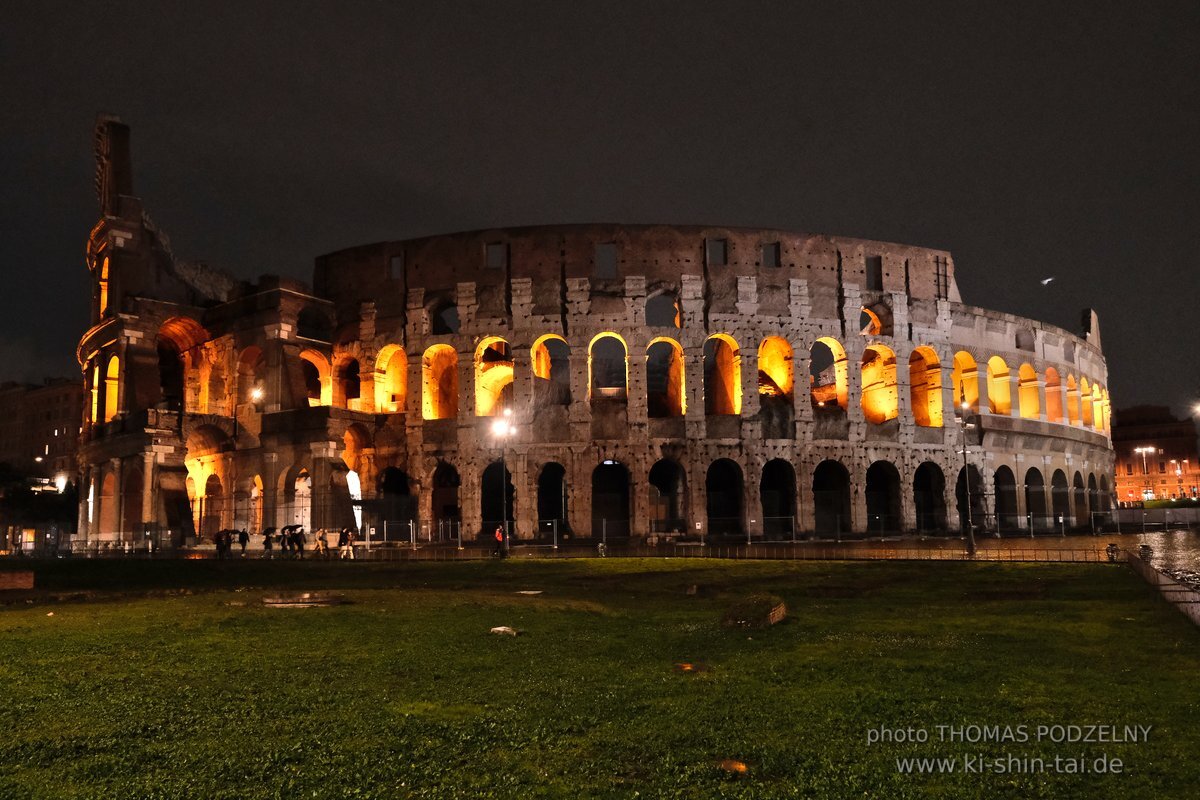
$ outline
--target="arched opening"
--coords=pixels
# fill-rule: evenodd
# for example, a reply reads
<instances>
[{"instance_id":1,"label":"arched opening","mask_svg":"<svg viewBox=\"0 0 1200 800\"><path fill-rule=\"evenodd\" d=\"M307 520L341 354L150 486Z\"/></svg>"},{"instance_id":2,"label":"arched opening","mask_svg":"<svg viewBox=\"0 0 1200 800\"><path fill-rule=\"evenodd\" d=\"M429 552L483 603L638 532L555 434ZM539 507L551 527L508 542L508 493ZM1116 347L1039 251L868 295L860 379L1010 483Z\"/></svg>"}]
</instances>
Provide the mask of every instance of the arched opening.
<instances>
[{"instance_id":1,"label":"arched opening","mask_svg":"<svg viewBox=\"0 0 1200 800\"><path fill-rule=\"evenodd\" d=\"M876 461L869 466L866 475L865 495L867 506L867 529L869 533L879 534L897 532L901 529L901 482L899 473L895 466L885 461Z\"/></svg>"},{"instance_id":2,"label":"arched opening","mask_svg":"<svg viewBox=\"0 0 1200 800\"><path fill-rule=\"evenodd\" d=\"M423 419L428 420L455 419L458 413L458 375L457 354L453 347L443 344L432 346L425 351L422 361L423 383L422 403L423 407Z\"/></svg>"},{"instance_id":3,"label":"arched opening","mask_svg":"<svg viewBox=\"0 0 1200 800\"><path fill-rule=\"evenodd\" d=\"M535 405L569 405L571 401L570 349L562 337L553 334L543 336L536 341L531 350Z\"/></svg>"},{"instance_id":4,"label":"arched opening","mask_svg":"<svg viewBox=\"0 0 1200 800\"><path fill-rule=\"evenodd\" d=\"M1068 375L1067 380L1067 420L1069 424L1077 426L1081 424L1081 415L1080 394L1074 375Z\"/></svg>"},{"instance_id":5,"label":"arched opening","mask_svg":"<svg viewBox=\"0 0 1200 800\"><path fill-rule=\"evenodd\" d=\"M1001 529L1008 530L1019 528L1017 490L1014 474L1008 466L999 466L994 474L995 507L998 525Z\"/></svg>"},{"instance_id":6,"label":"arched opening","mask_svg":"<svg viewBox=\"0 0 1200 800\"><path fill-rule=\"evenodd\" d=\"M823 534L848 532L851 528L851 509L850 478L848 470L838 461L827 460L820 463L813 472L814 530L819 534Z\"/></svg>"},{"instance_id":7,"label":"arched opening","mask_svg":"<svg viewBox=\"0 0 1200 800\"><path fill-rule=\"evenodd\" d=\"M650 418L682 417L685 412L684 372L683 348L674 340L666 338L657 338L647 348L647 411Z\"/></svg>"},{"instance_id":8,"label":"arched opening","mask_svg":"<svg viewBox=\"0 0 1200 800\"><path fill-rule=\"evenodd\" d=\"M996 493L996 523L1002 530L1012 530L1020 527L1016 505L1016 477L1008 467L999 467L992 480Z\"/></svg>"},{"instance_id":9,"label":"arched opening","mask_svg":"<svg viewBox=\"0 0 1200 800\"><path fill-rule=\"evenodd\" d=\"M627 396L627 348L622 338L612 333L602 333L593 338L589 347L589 397L594 408L599 402L619 400L623 403Z\"/></svg>"},{"instance_id":10,"label":"arched opening","mask_svg":"<svg viewBox=\"0 0 1200 800\"><path fill-rule=\"evenodd\" d=\"M1094 423L1093 416L1093 402L1091 386L1085 376L1080 382L1081 418L1083 427L1088 428L1092 428Z\"/></svg>"},{"instance_id":11,"label":"arched opening","mask_svg":"<svg viewBox=\"0 0 1200 800\"><path fill-rule=\"evenodd\" d=\"M740 534L744 532L743 521L743 506L744 488L741 468L730 459L718 459L711 464L706 473L706 507L708 530L709 534L722 535Z\"/></svg>"},{"instance_id":12,"label":"arched opening","mask_svg":"<svg viewBox=\"0 0 1200 800\"><path fill-rule=\"evenodd\" d=\"M381 349L376 360L374 381L375 399L375 409L377 413L404 413L406 409L407 385L407 355L399 345L388 345Z\"/></svg>"},{"instance_id":13,"label":"arched opening","mask_svg":"<svg viewBox=\"0 0 1200 800\"><path fill-rule=\"evenodd\" d=\"M940 362L935 351L929 347L923 346L915 349L910 357L909 366L912 408L915 422L918 426L929 427L943 427L942 400L942 383Z\"/></svg>"},{"instance_id":14,"label":"arched opening","mask_svg":"<svg viewBox=\"0 0 1200 800\"><path fill-rule=\"evenodd\" d=\"M1072 483L1072 500L1073 522L1076 527L1087 526L1090 522L1090 510L1095 490L1094 477L1090 493L1085 485L1084 479L1081 473L1077 471L1074 476Z\"/></svg>"},{"instance_id":15,"label":"arched opening","mask_svg":"<svg viewBox=\"0 0 1200 800\"><path fill-rule=\"evenodd\" d=\"M307 403L309 407L327 406L332 404L332 383L329 362L322 353L308 348L300 353L302 371Z\"/></svg>"},{"instance_id":16,"label":"arched opening","mask_svg":"<svg viewBox=\"0 0 1200 800\"><path fill-rule=\"evenodd\" d=\"M661 459L652 466L649 474L650 516L651 531L655 533L685 533L687 528L686 493L686 474L680 464L672 459Z\"/></svg>"},{"instance_id":17,"label":"arched opening","mask_svg":"<svg viewBox=\"0 0 1200 800\"><path fill-rule=\"evenodd\" d=\"M1045 529L1051 527L1047 506L1044 477L1037 468L1031 468L1026 472L1024 482L1027 519L1031 529Z\"/></svg>"},{"instance_id":18,"label":"arched opening","mask_svg":"<svg viewBox=\"0 0 1200 800\"><path fill-rule=\"evenodd\" d=\"M104 421L109 422L115 417L119 409L118 405L119 401L118 394L119 387L120 367L119 358L114 355L109 359L106 372L105 383L104 416Z\"/></svg>"},{"instance_id":19,"label":"arched opening","mask_svg":"<svg viewBox=\"0 0 1200 800\"><path fill-rule=\"evenodd\" d=\"M796 500L796 477L794 468L788 461L781 459L772 459L764 465L760 482L760 494L764 537L775 538L792 536L795 532Z\"/></svg>"},{"instance_id":20,"label":"arched opening","mask_svg":"<svg viewBox=\"0 0 1200 800\"><path fill-rule=\"evenodd\" d=\"M210 474L205 481L203 494L200 498L197 517L197 528L202 538L210 539L220 530L225 527L223 523L224 509L224 497L223 488L220 478L217 474Z\"/></svg>"},{"instance_id":21,"label":"arched opening","mask_svg":"<svg viewBox=\"0 0 1200 800\"><path fill-rule=\"evenodd\" d=\"M845 411L848 407L848 362L845 350L837 340L824 336L815 342L810 351L810 372L811 400L814 410L828 412Z\"/></svg>"},{"instance_id":22,"label":"arched opening","mask_svg":"<svg viewBox=\"0 0 1200 800\"><path fill-rule=\"evenodd\" d=\"M514 372L514 362L508 342L501 337L487 337L477 346L474 359L475 389L475 416L488 417L499 414L506 408L511 408Z\"/></svg>"},{"instance_id":23,"label":"arched opening","mask_svg":"<svg viewBox=\"0 0 1200 800\"><path fill-rule=\"evenodd\" d=\"M254 344L243 349L238 359L237 372L237 404L246 404L257 405L263 401L265 394L265 390L262 383L266 367L265 359L262 349Z\"/></svg>"},{"instance_id":24,"label":"arched opening","mask_svg":"<svg viewBox=\"0 0 1200 800\"><path fill-rule=\"evenodd\" d=\"M438 541L454 539L458 535L462 517L459 501L459 492L461 481L458 471L451 465L443 461L439 461L432 476L431 509L433 533Z\"/></svg>"},{"instance_id":25,"label":"arched opening","mask_svg":"<svg viewBox=\"0 0 1200 800\"><path fill-rule=\"evenodd\" d=\"M681 316L678 302L674 295L669 293L660 293L647 298L645 311L647 327L681 328Z\"/></svg>"},{"instance_id":26,"label":"arched opening","mask_svg":"<svg viewBox=\"0 0 1200 800\"><path fill-rule=\"evenodd\" d=\"M197 368L193 355L188 355L210 338L208 332L195 320L183 317L173 317L164 322L158 331L156 343L158 359L161 396L165 409L172 411L184 411L187 397L188 372ZM193 376L192 384L198 384Z\"/></svg>"},{"instance_id":27,"label":"arched opening","mask_svg":"<svg viewBox=\"0 0 1200 800\"><path fill-rule=\"evenodd\" d=\"M945 476L940 467L932 462L922 462L914 473L913 486L913 494L917 531L922 532L933 532L946 530Z\"/></svg>"},{"instance_id":28,"label":"arched opening","mask_svg":"<svg viewBox=\"0 0 1200 800\"><path fill-rule=\"evenodd\" d=\"M594 538L621 536L627 536L629 532L630 508L630 476L627 468L618 461L608 460L596 466L592 474L592 534Z\"/></svg>"},{"instance_id":29,"label":"arched opening","mask_svg":"<svg viewBox=\"0 0 1200 800\"><path fill-rule=\"evenodd\" d=\"M442 301L433 305L430 310L431 335L447 335L459 333L460 321L457 307L454 303L447 301Z\"/></svg>"},{"instance_id":30,"label":"arched opening","mask_svg":"<svg viewBox=\"0 0 1200 800\"><path fill-rule=\"evenodd\" d=\"M340 363L336 372L336 382L333 400L336 406L353 410L361 410L361 369L359 361L354 358L344 358Z\"/></svg>"},{"instance_id":31,"label":"arched opening","mask_svg":"<svg viewBox=\"0 0 1200 800\"><path fill-rule=\"evenodd\" d=\"M956 506L959 517L959 530L966 532L969 526L973 530L987 527L983 481L978 469L973 465L968 468L960 468L956 482ZM968 519L968 476L969 480L970 513ZM1013 506L1012 513L1015 517L1015 494L1012 498Z\"/></svg>"},{"instance_id":32,"label":"arched opening","mask_svg":"<svg viewBox=\"0 0 1200 800\"><path fill-rule=\"evenodd\" d=\"M1096 501L1094 499L1091 505L1092 509L1101 512L1108 512L1112 510L1112 498L1106 476L1101 476L1099 483L1099 495ZM1096 479L1094 473L1089 475L1088 481L1090 490L1094 490L1096 485Z\"/></svg>"},{"instance_id":33,"label":"arched opening","mask_svg":"<svg viewBox=\"0 0 1200 800\"><path fill-rule=\"evenodd\" d=\"M119 522L118 517L116 475L110 470L105 472L101 485L100 495L99 532L101 536L109 536L119 533Z\"/></svg>"},{"instance_id":34,"label":"arched opening","mask_svg":"<svg viewBox=\"0 0 1200 800\"><path fill-rule=\"evenodd\" d=\"M1098 383L1094 383L1092 387L1093 429L1101 432L1104 428L1104 419L1105 413L1101 390Z\"/></svg>"},{"instance_id":35,"label":"arched opening","mask_svg":"<svg viewBox=\"0 0 1200 800\"><path fill-rule=\"evenodd\" d=\"M782 398L790 404L793 396L794 380L793 351L787 340L777 336L770 336L763 339L758 352L758 383L761 402L767 402L767 398Z\"/></svg>"},{"instance_id":36,"label":"arched opening","mask_svg":"<svg viewBox=\"0 0 1200 800\"><path fill-rule=\"evenodd\" d=\"M741 381L740 352L736 341L726 334L714 334L705 341L703 362L705 411L706 415L719 416L741 414Z\"/></svg>"},{"instance_id":37,"label":"arched opening","mask_svg":"<svg viewBox=\"0 0 1200 800\"><path fill-rule=\"evenodd\" d=\"M1020 417L1027 419L1038 419L1041 413L1040 404L1040 390L1037 373L1030 364L1026 363L1020 366L1018 373L1018 388Z\"/></svg>"},{"instance_id":38,"label":"arched opening","mask_svg":"<svg viewBox=\"0 0 1200 800\"><path fill-rule=\"evenodd\" d=\"M1046 367L1045 374L1046 419L1050 422L1061 423L1063 418L1062 386L1059 374L1053 367Z\"/></svg>"},{"instance_id":39,"label":"arched opening","mask_svg":"<svg viewBox=\"0 0 1200 800\"><path fill-rule=\"evenodd\" d=\"M1051 486L1052 516L1050 523L1057 529L1061 525L1069 525L1071 521L1071 511L1070 490L1067 477L1062 470L1056 470L1052 475Z\"/></svg>"},{"instance_id":40,"label":"arched opening","mask_svg":"<svg viewBox=\"0 0 1200 800\"><path fill-rule=\"evenodd\" d=\"M481 532L486 540L498 526L508 532L516 513L515 506L516 495L511 473L502 459L490 463L483 472L480 485L481 493L481 517L483 528Z\"/></svg>"},{"instance_id":41,"label":"arched opening","mask_svg":"<svg viewBox=\"0 0 1200 800\"><path fill-rule=\"evenodd\" d=\"M953 399L956 406L961 407L965 401L973 413L979 413L979 379L977 363L972 355L964 351L958 351L954 357L952 376Z\"/></svg>"},{"instance_id":42,"label":"arched opening","mask_svg":"<svg viewBox=\"0 0 1200 800\"><path fill-rule=\"evenodd\" d=\"M566 471L562 464L550 462L543 466L538 478L537 495L538 530L540 535L552 535L556 531L560 535L569 529L568 516Z\"/></svg>"},{"instance_id":43,"label":"arched opening","mask_svg":"<svg viewBox=\"0 0 1200 800\"><path fill-rule=\"evenodd\" d=\"M90 362L89 388L90 394L90 412L88 418L88 422L94 424L99 423L100 407L99 401L101 380L100 374L100 365L96 359Z\"/></svg>"},{"instance_id":44,"label":"arched opening","mask_svg":"<svg viewBox=\"0 0 1200 800\"><path fill-rule=\"evenodd\" d=\"M376 485L377 489L375 502L372 504L376 510L379 518L376 525L378 535L385 540L402 539L409 539L413 532L406 525L415 523L418 517L417 508L417 497L412 493L410 476L398 467L390 466L383 469L379 474Z\"/></svg>"},{"instance_id":45,"label":"arched opening","mask_svg":"<svg viewBox=\"0 0 1200 800\"><path fill-rule=\"evenodd\" d=\"M1009 369L1005 361L997 355L988 360L988 391L989 409L992 414L1007 416L1011 415L1011 383Z\"/></svg>"},{"instance_id":46,"label":"arched opening","mask_svg":"<svg viewBox=\"0 0 1200 800\"><path fill-rule=\"evenodd\" d=\"M311 476L306 469L301 469L292 483L289 504L291 512L288 524L301 526L305 531L311 530L313 498L313 484Z\"/></svg>"},{"instance_id":47,"label":"arched opening","mask_svg":"<svg viewBox=\"0 0 1200 800\"><path fill-rule=\"evenodd\" d=\"M861 404L865 419L872 424L880 424L898 417L898 396L895 353L889 348L882 345L872 345L865 350L861 361L862 377Z\"/></svg>"}]
</instances>

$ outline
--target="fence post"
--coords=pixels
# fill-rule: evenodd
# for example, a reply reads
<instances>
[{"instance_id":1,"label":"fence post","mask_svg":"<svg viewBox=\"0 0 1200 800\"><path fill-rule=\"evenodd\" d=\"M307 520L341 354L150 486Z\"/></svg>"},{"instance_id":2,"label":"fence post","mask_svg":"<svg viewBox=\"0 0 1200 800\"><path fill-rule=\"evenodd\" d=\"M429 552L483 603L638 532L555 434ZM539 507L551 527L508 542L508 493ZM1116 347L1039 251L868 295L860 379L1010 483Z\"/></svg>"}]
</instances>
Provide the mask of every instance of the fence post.
<instances>
[{"instance_id":1,"label":"fence post","mask_svg":"<svg viewBox=\"0 0 1200 800\"><path fill-rule=\"evenodd\" d=\"M607 519L602 517L602 543L607 544L607 533L606 535Z\"/></svg>"},{"instance_id":2,"label":"fence post","mask_svg":"<svg viewBox=\"0 0 1200 800\"><path fill-rule=\"evenodd\" d=\"M795 514L789 517L790 522L792 543L795 544L797 540L796 537L796 519Z\"/></svg>"},{"instance_id":3,"label":"fence post","mask_svg":"<svg viewBox=\"0 0 1200 800\"><path fill-rule=\"evenodd\" d=\"M463 550L462 540L461 521L458 521L457 530L457 550ZM450 522L453 531L454 522L452 519Z\"/></svg>"},{"instance_id":4,"label":"fence post","mask_svg":"<svg viewBox=\"0 0 1200 800\"><path fill-rule=\"evenodd\" d=\"M553 550L558 550L557 530L558 526L558 519L554 519L552 523Z\"/></svg>"},{"instance_id":5,"label":"fence post","mask_svg":"<svg viewBox=\"0 0 1200 800\"><path fill-rule=\"evenodd\" d=\"M416 537L415 522L411 519L409 520L410 534L410 540L412 549L415 550L417 547Z\"/></svg>"}]
</instances>

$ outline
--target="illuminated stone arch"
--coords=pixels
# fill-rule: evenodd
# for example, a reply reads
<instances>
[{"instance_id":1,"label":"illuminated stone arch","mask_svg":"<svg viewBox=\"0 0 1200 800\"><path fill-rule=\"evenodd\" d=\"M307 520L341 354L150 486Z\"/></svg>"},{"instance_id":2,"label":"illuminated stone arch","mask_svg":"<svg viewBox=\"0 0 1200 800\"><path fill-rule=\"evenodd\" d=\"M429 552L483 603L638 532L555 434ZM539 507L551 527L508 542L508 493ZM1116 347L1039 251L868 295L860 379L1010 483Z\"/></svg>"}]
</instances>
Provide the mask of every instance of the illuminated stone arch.
<instances>
[{"instance_id":1,"label":"illuminated stone arch","mask_svg":"<svg viewBox=\"0 0 1200 800\"><path fill-rule=\"evenodd\" d=\"M115 473L110 469L106 469L100 483L99 502L99 531L100 535L114 534L118 532L119 522L117 511L117 485Z\"/></svg>"},{"instance_id":2,"label":"illuminated stone arch","mask_svg":"<svg viewBox=\"0 0 1200 800\"><path fill-rule=\"evenodd\" d=\"M1018 369L1018 395L1020 417L1027 419L1038 419L1041 413L1040 402L1040 395L1037 371L1028 363L1023 363Z\"/></svg>"},{"instance_id":3,"label":"illuminated stone arch","mask_svg":"<svg viewBox=\"0 0 1200 800\"><path fill-rule=\"evenodd\" d=\"M593 337L588 348L589 398L593 402L604 399L619 399L623 400L627 397L628 377L627 353L628 349L625 340L614 332L603 332Z\"/></svg>"},{"instance_id":4,"label":"illuminated stone arch","mask_svg":"<svg viewBox=\"0 0 1200 800\"><path fill-rule=\"evenodd\" d=\"M407 356L401 345L389 344L381 348L375 359L374 380L375 412L380 413L404 413L407 393Z\"/></svg>"},{"instance_id":5,"label":"illuminated stone arch","mask_svg":"<svg viewBox=\"0 0 1200 800\"><path fill-rule=\"evenodd\" d=\"M507 341L501 337L491 336L483 339L476 348L474 362L475 416L489 417L500 413L502 409L511 406L514 371L514 363L511 349Z\"/></svg>"},{"instance_id":6,"label":"illuminated stone arch","mask_svg":"<svg viewBox=\"0 0 1200 800\"><path fill-rule=\"evenodd\" d=\"M163 404L168 411L201 411L197 406L199 387L207 380L207 374L200 376L200 370L203 363L200 354L200 346L210 339L210 335L196 320L186 317L173 317L166 320L159 328L156 339L160 392ZM194 392L188 387L197 387Z\"/></svg>"},{"instance_id":7,"label":"illuminated stone arch","mask_svg":"<svg viewBox=\"0 0 1200 800\"><path fill-rule=\"evenodd\" d=\"M570 348L564 338L556 334L546 334L536 340L531 349L531 369L533 377L535 404L569 405L571 401Z\"/></svg>"},{"instance_id":8,"label":"illuminated stone arch","mask_svg":"<svg viewBox=\"0 0 1200 800\"><path fill-rule=\"evenodd\" d=\"M736 341L729 334L720 333L711 335L705 342L703 367L705 411L706 415L737 415L741 413L742 392L741 377L740 351Z\"/></svg>"},{"instance_id":9,"label":"illuminated stone arch","mask_svg":"<svg viewBox=\"0 0 1200 800\"><path fill-rule=\"evenodd\" d=\"M337 356L333 368L333 379L331 389L331 405L352 410L361 410L362 402L361 363L353 354L343 353Z\"/></svg>"},{"instance_id":10,"label":"illuminated stone arch","mask_svg":"<svg viewBox=\"0 0 1200 800\"><path fill-rule=\"evenodd\" d=\"M1068 424L1076 426L1081 425L1081 406L1080 393L1074 375L1068 375L1066 384L1067 390L1067 420Z\"/></svg>"},{"instance_id":11,"label":"illuminated stone arch","mask_svg":"<svg viewBox=\"0 0 1200 800\"><path fill-rule=\"evenodd\" d=\"M952 373L951 377L954 405L961 407L964 401L970 410L977 414L979 410L979 379L978 366L975 358L967 351L958 351L954 356Z\"/></svg>"},{"instance_id":12,"label":"illuminated stone arch","mask_svg":"<svg viewBox=\"0 0 1200 800\"><path fill-rule=\"evenodd\" d=\"M781 397L791 401L794 394L794 354L790 343L781 336L766 336L760 344L757 358L759 395L764 396Z\"/></svg>"},{"instance_id":13,"label":"illuminated stone arch","mask_svg":"<svg viewBox=\"0 0 1200 800\"><path fill-rule=\"evenodd\" d=\"M941 365L936 352L929 346L919 346L911 353L909 362L910 391L913 417L916 424L923 427L943 427L943 421Z\"/></svg>"},{"instance_id":14,"label":"illuminated stone arch","mask_svg":"<svg viewBox=\"0 0 1200 800\"><path fill-rule=\"evenodd\" d=\"M810 350L809 370L810 374L810 397L814 409L840 409L844 411L848 409L849 398L848 377L848 359L845 349L835 338L823 337L816 340Z\"/></svg>"},{"instance_id":15,"label":"illuminated stone arch","mask_svg":"<svg viewBox=\"0 0 1200 800\"><path fill-rule=\"evenodd\" d=\"M1046 367L1045 374L1046 418L1048 422L1062 423L1064 419L1062 396L1062 383L1058 371L1053 367Z\"/></svg>"},{"instance_id":16,"label":"illuminated stone arch","mask_svg":"<svg viewBox=\"0 0 1200 800\"><path fill-rule=\"evenodd\" d=\"M438 344L428 348L422 356L422 374L423 378L422 399L423 419L429 420L450 419L456 418L458 414L458 362L457 353L454 348L446 344Z\"/></svg>"},{"instance_id":17,"label":"illuminated stone arch","mask_svg":"<svg viewBox=\"0 0 1200 800\"><path fill-rule=\"evenodd\" d=\"M108 359L104 383L104 422L109 422L117 415L119 408L120 362L118 356L114 355Z\"/></svg>"},{"instance_id":18,"label":"illuminated stone arch","mask_svg":"<svg viewBox=\"0 0 1200 800\"><path fill-rule=\"evenodd\" d=\"M1006 416L1011 415L1011 383L1008 365L1000 356L994 356L988 360L987 372L989 409L992 414Z\"/></svg>"},{"instance_id":19,"label":"illuminated stone arch","mask_svg":"<svg viewBox=\"0 0 1200 800\"><path fill-rule=\"evenodd\" d=\"M1104 431L1104 423L1105 409L1102 391L1098 383L1092 384L1093 428L1096 431Z\"/></svg>"},{"instance_id":20,"label":"illuminated stone arch","mask_svg":"<svg viewBox=\"0 0 1200 800\"><path fill-rule=\"evenodd\" d=\"M867 347L864 351L861 363L862 385L860 402L866 420L873 424L880 424L898 417L899 411L895 352L884 345L877 344Z\"/></svg>"},{"instance_id":21,"label":"illuminated stone arch","mask_svg":"<svg viewBox=\"0 0 1200 800\"><path fill-rule=\"evenodd\" d=\"M647 348L647 405L648 417L653 418L680 417L686 413L685 373L683 349L677 341L668 337L659 337L652 340Z\"/></svg>"},{"instance_id":22,"label":"illuminated stone arch","mask_svg":"<svg viewBox=\"0 0 1200 800\"><path fill-rule=\"evenodd\" d=\"M332 385L330 364L326 357L318 351L310 348L302 351L299 355L305 391L307 405L311 407L331 405L332 397Z\"/></svg>"},{"instance_id":23,"label":"illuminated stone arch","mask_svg":"<svg viewBox=\"0 0 1200 800\"><path fill-rule=\"evenodd\" d=\"M1081 423L1084 428L1092 428L1094 424L1093 409L1094 411L1092 387L1086 377L1082 377L1080 381Z\"/></svg>"},{"instance_id":24,"label":"illuminated stone arch","mask_svg":"<svg viewBox=\"0 0 1200 800\"><path fill-rule=\"evenodd\" d=\"M645 311L646 323L648 327L681 328L681 312L676 295L670 292L661 292L647 297Z\"/></svg>"}]
</instances>

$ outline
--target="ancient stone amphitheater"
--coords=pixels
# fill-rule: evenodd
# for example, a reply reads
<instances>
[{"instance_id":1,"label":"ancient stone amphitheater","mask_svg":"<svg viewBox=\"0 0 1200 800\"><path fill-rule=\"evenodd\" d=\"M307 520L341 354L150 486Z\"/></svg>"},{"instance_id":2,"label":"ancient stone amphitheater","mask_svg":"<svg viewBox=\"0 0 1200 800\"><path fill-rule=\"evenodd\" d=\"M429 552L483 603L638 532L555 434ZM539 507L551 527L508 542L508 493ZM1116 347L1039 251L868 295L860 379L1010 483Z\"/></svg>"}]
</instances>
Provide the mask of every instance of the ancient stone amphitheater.
<instances>
[{"instance_id":1,"label":"ancient stone amphitheater","mask_svg":"<svg viewBox=\"0 0 1200 800\"><path fill-rule=\"evenodd\" d=\"M363 245L318 258L312 287L274 276L248 284L175 257L131 190L127 127L106 118L97 126L97 182L102 214L87 243L93 280L93 321L77 352L90 396L83 427L81 538L90 541L203 535L222 528L355 527L377 540L457 541L505 527L515 540L732 537L758 539L960 530L966 519L985 531L1088 528L1111 508L1112 467L1106 370L1095 314L1084 312L1082 334L962 303L948 251L788 231L702 226L596 224L498 229Z\"/></svg>"}]
</instances>

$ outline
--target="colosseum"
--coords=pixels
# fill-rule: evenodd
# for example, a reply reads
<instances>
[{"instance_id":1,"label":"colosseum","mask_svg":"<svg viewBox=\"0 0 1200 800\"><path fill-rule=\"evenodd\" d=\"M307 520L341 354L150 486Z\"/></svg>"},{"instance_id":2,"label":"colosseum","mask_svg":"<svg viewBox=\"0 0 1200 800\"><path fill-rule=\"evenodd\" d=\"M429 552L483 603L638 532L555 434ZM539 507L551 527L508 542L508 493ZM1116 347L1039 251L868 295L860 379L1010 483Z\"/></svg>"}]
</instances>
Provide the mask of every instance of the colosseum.
<instances>
[{"instance_id":1,"label":"colosseum","mask_svg":"<svg viewBox=\"0 0 1200 800\"><path fill-rule=\"evenodd\" d=\"M1084 311L1081 335L1035 321L962 303L950 253L942 250L822 235L715 226L589 224L499 229L362 245L317 258L312 286L274 275L243 283L218 270L177 259L133 192L128 127L106 116L96 128L97 187L101 216L86 243L93 290L92 323L77 347L86 389L80 455L80 541L106 546L158 536L181 544L226 528L355 528L377 540L429 542L469 540L503 525L515 543L630 538L648 542L719 537L758 540L962 531L1026 531L1089 528L1110 509L1113 469L1107 377L1096 314Z\"/></svg>"}]
</instances>

